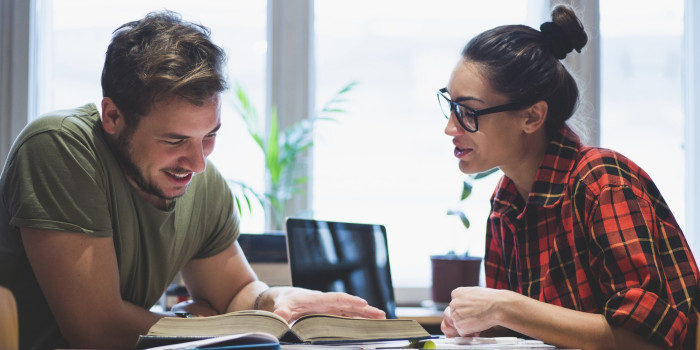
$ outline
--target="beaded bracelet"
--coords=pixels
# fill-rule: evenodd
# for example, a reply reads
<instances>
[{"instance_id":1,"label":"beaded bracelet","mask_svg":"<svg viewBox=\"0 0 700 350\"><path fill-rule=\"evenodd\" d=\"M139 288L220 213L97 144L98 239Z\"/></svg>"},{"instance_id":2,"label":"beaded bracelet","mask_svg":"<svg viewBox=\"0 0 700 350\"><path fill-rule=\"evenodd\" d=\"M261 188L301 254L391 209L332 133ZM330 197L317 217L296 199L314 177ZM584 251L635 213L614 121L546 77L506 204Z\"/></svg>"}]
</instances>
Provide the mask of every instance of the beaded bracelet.
<instances>
[{"instance_id":1,"label":"beaded bracelet","mask_svg":"<svg viewBox=\"0 0 700 350\"><path fill-rule=\"evenodd\" d=\"M270 289L266 289L259 293L254 302L253 306L253 310L258 310L259 308L259 304L262 297L264 293L268 291Z\"/></svg>"}]
</instances>

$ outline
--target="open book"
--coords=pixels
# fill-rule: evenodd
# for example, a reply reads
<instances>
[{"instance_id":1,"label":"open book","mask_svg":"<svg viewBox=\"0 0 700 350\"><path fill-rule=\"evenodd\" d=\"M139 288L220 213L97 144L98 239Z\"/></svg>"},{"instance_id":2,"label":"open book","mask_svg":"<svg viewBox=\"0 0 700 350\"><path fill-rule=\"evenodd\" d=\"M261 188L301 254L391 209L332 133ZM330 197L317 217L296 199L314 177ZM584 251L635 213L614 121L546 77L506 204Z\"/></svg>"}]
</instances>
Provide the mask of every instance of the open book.
<instances>
[{"instance_id":1,"label":"open book","mask_svg":"<svg viewBox=\"0 0 700 350\"><path fill-rule=\"evenodd\" d=\"M329 315L309 315L301 317L290 325L281 317L271 312L259 310L246 310L208 317L184 318L168 317L162 318L153 325L147 334L140 337L136 347L141 349L156 346L177 343L210 337L223 336L242 333L259 332L268 333L283 342L296 343L327 343L409 339L410 340L430 338L430 334L415 320L403 319L375 319L353 318Z\"/></svg>"}]
</instances>

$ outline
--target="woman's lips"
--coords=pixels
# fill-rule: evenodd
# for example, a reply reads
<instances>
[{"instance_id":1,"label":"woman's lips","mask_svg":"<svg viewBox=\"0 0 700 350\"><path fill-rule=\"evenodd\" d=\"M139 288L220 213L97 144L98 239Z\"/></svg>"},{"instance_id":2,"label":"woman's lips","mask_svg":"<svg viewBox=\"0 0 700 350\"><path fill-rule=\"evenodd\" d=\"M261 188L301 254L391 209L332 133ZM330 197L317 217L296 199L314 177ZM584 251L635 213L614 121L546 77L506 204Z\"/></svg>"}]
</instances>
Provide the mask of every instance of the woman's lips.
<instances>
[{"instance_id":1,"label":"woman's lips","mask_svg":"<svg viewBox=\"0 0 700 350\"><path fill-rule=\"evenodd\" d=\"M463 149L464 148L455 147L454 152L455 157L460 158L461 158L472 152L472 150L471 148L467 148Z\"/></svg>"}]
</instances>

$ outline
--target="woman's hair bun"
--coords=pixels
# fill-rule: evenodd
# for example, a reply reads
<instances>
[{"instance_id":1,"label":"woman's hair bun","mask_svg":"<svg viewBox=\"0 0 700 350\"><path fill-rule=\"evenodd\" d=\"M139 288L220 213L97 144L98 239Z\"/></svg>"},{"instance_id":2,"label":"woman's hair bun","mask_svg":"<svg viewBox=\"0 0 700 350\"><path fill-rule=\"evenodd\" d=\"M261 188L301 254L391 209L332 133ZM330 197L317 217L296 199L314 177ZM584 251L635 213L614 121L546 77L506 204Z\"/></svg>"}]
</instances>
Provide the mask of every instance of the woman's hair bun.
<instances>
[{"instance_id":1,"label":"woman's hair bun","mask_svg":"<svg viewBox=\"0 0 700 350\"><path fill-rule=\"evenodd\" d=\"M545 45L556 59L564 59L568 53L575 49L579 54L583 47L587 42L588 38L585 32L582 24L571 8L563 5L558 5L552 12L552 21L543 23L540 27Z\"/></svg>"}]
</instances>

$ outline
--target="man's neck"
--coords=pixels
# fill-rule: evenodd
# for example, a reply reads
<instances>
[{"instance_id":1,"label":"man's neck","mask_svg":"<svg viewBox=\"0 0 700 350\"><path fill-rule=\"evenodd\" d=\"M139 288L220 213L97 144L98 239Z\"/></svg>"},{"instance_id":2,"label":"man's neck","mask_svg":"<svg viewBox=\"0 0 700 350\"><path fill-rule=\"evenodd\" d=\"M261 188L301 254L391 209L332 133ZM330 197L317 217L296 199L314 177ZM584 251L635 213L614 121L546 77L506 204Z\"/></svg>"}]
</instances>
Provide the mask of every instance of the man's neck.
<instances>
[{"instance_id":1,"label":"man's neck","mask_svg":"<svg viewBox=\"0 0 700 350\"><path fill-rule=\"evenodd\" d=\"M147 202L156 208L160 210L166 211L170 209L173 202L172 200L167 200L159 197L153 194L143 191L129 176L125 175L130 185L135 188L140 197L141 197Z\"/></svg>"}]
</instances>

